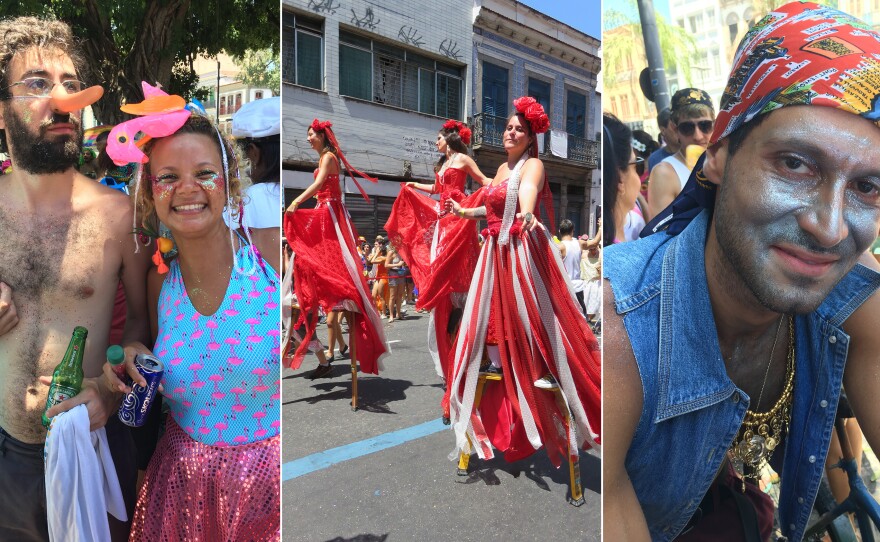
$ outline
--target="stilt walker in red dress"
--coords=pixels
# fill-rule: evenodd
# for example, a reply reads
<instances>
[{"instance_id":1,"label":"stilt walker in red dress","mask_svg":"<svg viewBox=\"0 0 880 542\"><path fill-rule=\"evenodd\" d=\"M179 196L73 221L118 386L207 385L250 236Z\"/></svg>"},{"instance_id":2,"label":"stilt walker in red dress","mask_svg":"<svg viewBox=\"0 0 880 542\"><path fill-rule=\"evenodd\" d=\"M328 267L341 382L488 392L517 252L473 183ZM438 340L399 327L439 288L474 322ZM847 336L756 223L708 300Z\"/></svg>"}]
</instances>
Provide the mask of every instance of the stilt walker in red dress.
<instances>
[{"instance_id":1,"label":"stilt walker in red dress","mask_svg":"<svg viewBox=\"0 0 880 542\"><path fill-rule=\"evenodd\" d=\"M362 263L356 248L357 233L343 204L339 178L339 160L343 163L349 172L371 181L377 182L349 165L339 147L329 121L320 122L316 118L308 129L308 141L320 156L319 165L314 174L315 182L292 202L284 216L284 233L295 255L293 262L293 283L306 331L305 336L295 352L291 368L299 368L317 326L319 307L326 313L336 310L348 311L353 314L351 334L361 371L377 375L382 368L382 359L390 352L379 316L372 302L363 273ZM319 200L316 209L297 209L301 202L313 196ZM332 371L328 366L320 365L312 377L324 376ZM358 186L366 200L370 201L365 192Z\"/></svg>"},{"instance_id":2,"label":"stilt walker in red dress","mask_svg":"<svg viewBox=\"0 0 880 542\"><path fill-rule=\"evenodd\" d=\"M509 158L499 168L491 184L482 190L484 206L468 209L449 199L445 207L463 219L486 219L489 227L483 231L485 240L472 280L456 343L452 370L450 412L456 436L456 448L449 458L457 460L460 452L470 453L472 445L480 458L492 458L494 445L510 461L522 459L544 446L554 466L580 449L599 446L601 411L601 366L599 346L579 308L570 282L563 270L560 256L547 230L535 215L540 196L553 224L551 196L541 160L537 159L536 134L546 132L550 124L542 106L532 98L523 97L514 101L516 112L509 118L502 142ZM475 408L475 396L485 346L492 362L484 372L502 373L503 380L486 386L479 408ZM560 399L545 390L557 388Z\"/></svg>"},{"instance_id":3,"label":"stilt walker in red dress","mask_svg":"<svg viewBox=\"0 0 880 542\"><path fill-rule=\"evenodd\" d=\"M442 155L435 168L436 180L434 184L408 182L401 189L385 227L391 243L409 266L415 283L420 292L416 308L430 311L428 344L438 374L447 382L451 379L452 353L456 326L449 324L454 310L462 310L479 253L477 230L474 222L460 220L445 210L445 200L452 199L467 207L480 205L482 194L478 191L468 196L463 193L468 175L483 185L491 181L479 169L467 152L472 133L464 123L449 119L438 133L436 145ZM449 396L447 391L442 402L444 421L449 421ZM439 201L418 191L440 195Z\"/></svg>"}]
</instances>

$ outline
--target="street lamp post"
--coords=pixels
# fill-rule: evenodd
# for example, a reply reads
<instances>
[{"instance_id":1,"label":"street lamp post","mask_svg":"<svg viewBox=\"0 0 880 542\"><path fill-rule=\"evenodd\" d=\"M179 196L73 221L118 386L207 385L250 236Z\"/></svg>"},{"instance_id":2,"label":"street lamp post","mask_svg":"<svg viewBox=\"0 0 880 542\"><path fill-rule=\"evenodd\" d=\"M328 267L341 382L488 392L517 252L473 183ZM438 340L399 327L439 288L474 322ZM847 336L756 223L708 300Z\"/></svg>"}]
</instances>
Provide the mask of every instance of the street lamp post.
<instances>
[{"instance_id":1,"label":"street lamp post","mask_svg":"<svg viewBox=\"0 0 880 542\"><path fill-rule=\"evenodd\" d=\"M643 36L650 75L650 79L657 111L661 111L670 105L670 101L662 58L653 4L653 0L637 0Z\"/></svg>"}]
</instances>

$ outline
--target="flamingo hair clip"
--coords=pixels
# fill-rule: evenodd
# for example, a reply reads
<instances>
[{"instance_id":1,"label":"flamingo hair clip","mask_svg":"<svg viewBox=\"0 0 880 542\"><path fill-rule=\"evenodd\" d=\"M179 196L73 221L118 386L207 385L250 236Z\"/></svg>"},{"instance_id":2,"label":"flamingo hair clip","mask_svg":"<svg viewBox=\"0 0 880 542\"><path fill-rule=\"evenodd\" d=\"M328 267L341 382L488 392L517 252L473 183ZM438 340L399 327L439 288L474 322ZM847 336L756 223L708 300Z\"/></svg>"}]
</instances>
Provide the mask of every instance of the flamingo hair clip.
<instances>
[{"instance_id":1,"label":"flamingo hair clip","mask_svg":"<svg viewBox=\"0 0 880 542\"><path fill-rule=\"evenodd\" d=\"M141 82L145 98L141 103L123 105L121 111L139 116L119 124L112 129L108 137L107 153L119 167L129 163L146 163L149 158L140 150L146 142L155 137L165 137L173 134L182 127L191 114L190 110L186 109L186 102L181 96L171 95L145 82ZM145 135L136 141L135 137L139 132Z\"/></svg>"}]
</instances>

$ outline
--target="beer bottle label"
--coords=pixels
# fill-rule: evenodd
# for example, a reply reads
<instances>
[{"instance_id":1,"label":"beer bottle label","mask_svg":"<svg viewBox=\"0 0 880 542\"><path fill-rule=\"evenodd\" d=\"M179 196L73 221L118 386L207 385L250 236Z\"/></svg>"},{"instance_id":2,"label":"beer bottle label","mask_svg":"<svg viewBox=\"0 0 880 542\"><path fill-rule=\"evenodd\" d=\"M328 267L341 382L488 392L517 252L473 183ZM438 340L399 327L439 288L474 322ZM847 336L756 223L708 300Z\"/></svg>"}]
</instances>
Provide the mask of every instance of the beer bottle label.
<instances>
[{"instance_id":1,"label":"beer bottle label","mask_svg":"<svg viewBox=\"0 0 880 542\"><path fill-rule=\"evenodd\" d=\"M68 386L57 384L53 384L49 391L49 404L53 406L73 397L78 393L76 390Z\"/></svg>"}]
</instances>

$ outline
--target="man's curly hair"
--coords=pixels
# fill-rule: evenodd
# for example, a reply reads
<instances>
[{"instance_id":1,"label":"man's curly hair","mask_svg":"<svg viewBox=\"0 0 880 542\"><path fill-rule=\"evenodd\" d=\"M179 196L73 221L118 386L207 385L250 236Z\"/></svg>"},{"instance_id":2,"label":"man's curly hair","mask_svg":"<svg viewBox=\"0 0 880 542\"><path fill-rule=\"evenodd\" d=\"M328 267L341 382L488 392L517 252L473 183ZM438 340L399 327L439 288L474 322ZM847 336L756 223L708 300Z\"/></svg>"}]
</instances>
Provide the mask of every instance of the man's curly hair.
<instances>
[{"instance_id":1,"label":"man's curly hair","mask_svg":"<svg viewBox=\"0 0 880 542\"><path fill-rule=\"evenodd\" d=\"M83 65L83 58L78 45L69 26L62 21L27 16L23 17L9 18L0 20L0 100L4 101L11 98L8 68L14 56L18 53L32 48L55 49L69 56L79 73Z\"/></svg>"}]
</instances>

